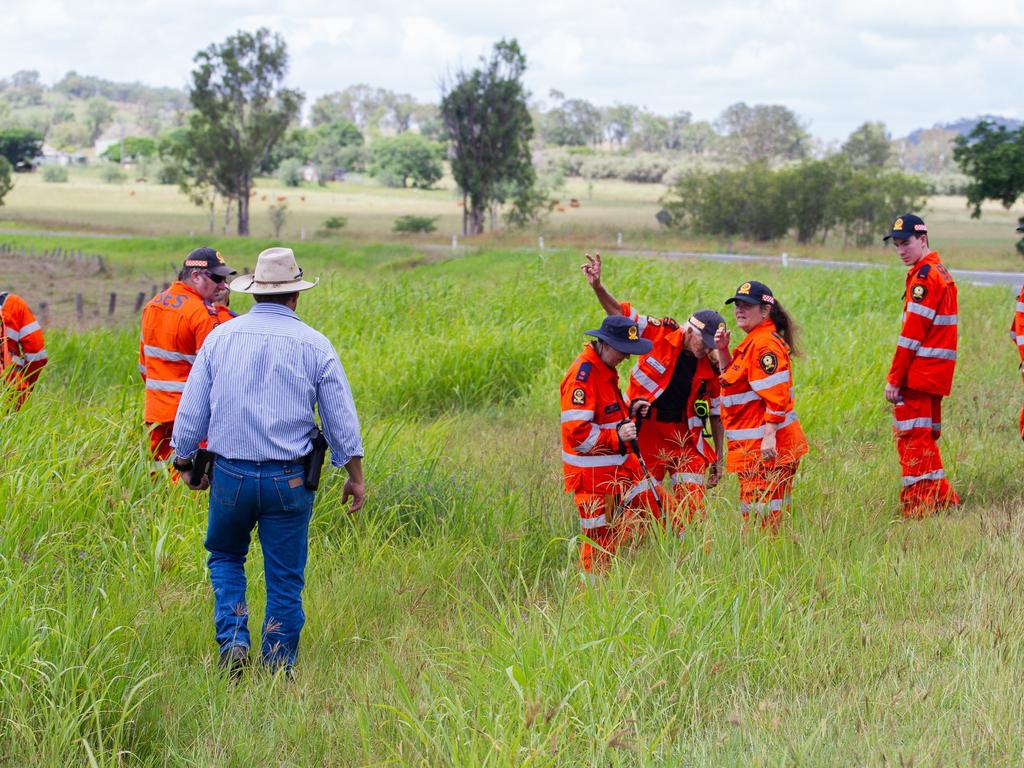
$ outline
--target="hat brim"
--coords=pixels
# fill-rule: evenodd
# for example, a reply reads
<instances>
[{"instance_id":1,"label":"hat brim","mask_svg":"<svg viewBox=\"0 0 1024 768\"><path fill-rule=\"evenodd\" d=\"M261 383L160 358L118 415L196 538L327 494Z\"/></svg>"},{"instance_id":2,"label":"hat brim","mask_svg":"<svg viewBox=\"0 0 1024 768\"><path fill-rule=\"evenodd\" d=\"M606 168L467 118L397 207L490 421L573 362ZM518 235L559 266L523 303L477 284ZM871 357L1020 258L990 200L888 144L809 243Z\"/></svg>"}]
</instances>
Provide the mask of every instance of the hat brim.
<instances>
[{"instance_id":1,"label":"hat brim","mask_svg":"<svg viewBox=\"0 0 1024 768\"><path fill-rule=\"evenodd\" d=\"M260 283L255 280L254 274L249 274L237 278L230 283L230 290L237 292L259 295L279 295L305 291L315 287L319 282L319 277L313 282L302 280L293 281L286 283Z\"/></svg>"},{"instance_id":2,"label":"hat brim","mask_svg":"<svg viewBox=\"0 0 1024 768\"><path fill-rule=\"evenodd\" d=\"M914 236L926 235L927 231L915 232L898 231L900 232L893 232L883 237L883 241L887 242L890 240L904 240L909 239Z\"/></svg>"},{"instance_id":3,"label":"hat brim","mask_svg":"<svg viewBox=\"0 0 1024 768\"><path fill-rule=\"evenodd\" d=\"M1016 228L1016 232L1024 232L1024 225L1020 225Z\"/></svg>"},{"instance_id":4,"label":"hat brim","mask_svg":"<svg viewBox=\"0 0 1024 768\"><path fill-rule=\"evenodd\" d=\"M226 265L218 265L208 268L207 271L212 274L219 276L226 277L237 274L237 270L225 264Z\"/></svg>"},{"instance_id":5,"label":"hat brim","mask_svg":"<svg viewBox=\"0 0 1024 768\"><path fill-rule=\"evenodd\" d=\"M731 304L736 302L740 302L751 305L758 305L763 302L752 296L746 295L737 295L730 298L725 301L725 305Z\"/></svg>"},{"instance_id":6,"label":"hat brim","mask_svg":"<svg viewBox=\"0 0 1024 768\"><path fill-rule=\"evenodd\" d=\"M585 331L584 334L595 337L599 339L621 353L629 355L636 354L643 354L649 352L653 346L652 340L641 338L635 341L625 341L609 336L598 329Z\"/></svg>"}]
</instances>

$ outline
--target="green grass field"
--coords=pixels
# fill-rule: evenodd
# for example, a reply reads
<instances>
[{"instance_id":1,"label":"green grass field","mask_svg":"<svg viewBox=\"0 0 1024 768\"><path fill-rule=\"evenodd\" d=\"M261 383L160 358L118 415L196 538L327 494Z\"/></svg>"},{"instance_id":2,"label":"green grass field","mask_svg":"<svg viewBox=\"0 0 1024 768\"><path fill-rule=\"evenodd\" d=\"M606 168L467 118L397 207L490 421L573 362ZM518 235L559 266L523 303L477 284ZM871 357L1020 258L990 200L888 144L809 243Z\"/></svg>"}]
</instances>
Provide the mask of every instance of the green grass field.
<instances>
[{"instance_id":1,"label":"green grass field","mask_svg":"<svg viewBox=\"0 0 1024 768\"><path fill-rule=\"evenodd\" d=\"M898 468L881 387L898 330L902 269L863 273L763 269L751 274L732 266L607 258L606 282L616 295L660 316L720 305L742 279L763 278L800 321L804 355L795 361L797 408L813 448L798 476L792 516L779 537L740 536L732 477L710 497L708 519L679 542L653 531L592 588L581 587L575 568L576 513L560 484L557 383L602 314L578 271L578 254L499 250L433 263L407 248L321 246L297 251L326 280L300 300L299 315L331 337L347 369L363 424L369 501L351 517L340 506L343 473L329 473L316 501L305 599L307 619L295 682L257 674L234 686L217 673L210 594L204 565L205 496L149 479L141 420L142 391L134 371L138 330L130 323L88 332L51 330L46 378L23 412L0 417L0 746L0 765L289 766L1019 765L1024 759L1024 607L1021 602L1021 443L1015 427L1022 397L1015 350L1006 337L1014 297L1008 289L961 286L961 355L953 395L945 402L943 456L964 504L955 514L908 524L897 517ZM174 239L125 243L115 260L125 270L155 270L186 243ZM256 547L249 564L251 615L262 616L261 558Z\"/></svg>"},{"instance_id":2,"label":"green grass field","mask_svg":"<svg viewBox=\"0 0 1024 768\"><path fill-rule=\"evenodd\" d=\"M681 233L660 231L654 217L668 188L659 184L640 184L609 180L591 182L573 177L556 194L561 204L539 225L527 231L494 233L465 242L485 247L519 247L536 245L539 234L545 237L547 246L612 250L622 232L624 248L684 249L741 252L777 255L784 251L794 255L877 262L896 261L891 249L882 248L880 231L877 248L844 248L839 236L824 244L800 245L792 241L757 243L689 237ZM329 238L322 233L324 221L331 216L345 216L349 221L341 236L345 243L372 243L387 239L416 243L447 243L461 230L461 207L451 179L447 176L435 190L391 189L354 175L346 182L288 188L273 179L259 179L251 205L251 232L256 237L269 238L272 232L268 209L283 197L289 213L279 239L288 242ZM0 209L0 229L49 230L147 236L180 235L195 239L211 238L209 217L174 188L130 179L123 185L102 182L98 168L71 169L69 183L44 183L40 173L17 175L15 187ZM1014 249L1017 217L1024 214L1021 203L1008 212L997 204L986 204L981 220L971 219L963 197L932 197L922 212L931 229L932 241L950 266L983 269L1022 270L1024 265ZM436 234L401 238L390 231L395 218L409 214L438 217ZM218 206L212 235L222 237L235 231L235 219L224 222L223 208ZM569 205L576 198L579 208Z\"/></svg>"}]
</instances>

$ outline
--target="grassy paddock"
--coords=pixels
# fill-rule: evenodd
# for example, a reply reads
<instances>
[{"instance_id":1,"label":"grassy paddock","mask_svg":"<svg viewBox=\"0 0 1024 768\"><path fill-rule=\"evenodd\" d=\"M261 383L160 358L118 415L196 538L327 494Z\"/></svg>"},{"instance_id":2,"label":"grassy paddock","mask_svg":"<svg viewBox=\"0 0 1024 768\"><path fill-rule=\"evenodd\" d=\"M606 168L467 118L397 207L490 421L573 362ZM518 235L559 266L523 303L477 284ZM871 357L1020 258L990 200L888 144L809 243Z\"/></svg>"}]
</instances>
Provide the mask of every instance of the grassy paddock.
<instances>
[{"instance_id":1,"label":"grassy paddock","mask_svg":"<svg viewBox=\"0 0 1024 768\"><path fill-rule=\"evenodd\" d=\"M334 340L349 374L363 421L370 501L355 518L340 510L341 474L328 472L315 508L306 594L307 621L296 682L258 675L234 687L217 674L204 554L205 497L149 480L141 424L141 389L133 373L138 331L132 327L50 335L51 368L26 410L0 418L0 493L5 509L0 551L0 765L434 765L1021 764L1024 615L1021 601L1018 385L1014 350L1005 336L1014 297L1008 290L962 287L962 349L956 385L945 414L944 457L965 505L956 514L909 525L896 520L897 464L880 389L898 327L901 272L739 271L733 266L608 259L605 278L615 294L658 316L718 305L746 277L765 279L802 325L804 354L796 361L797 407L812 445L795 488L794 514L779 537L739 536L732 478L710 496L708 520L679 542L653 532L593 588L580 588L575 571L576 513L560 488L557 384L600 312L570 255L499 251L442 263L418 263L405 252L384 248L333 253L325 286L303 296L299 314ZM264 588L258 547L249 561L251 612L259 623Z\"/></svg>"}]
</instances>

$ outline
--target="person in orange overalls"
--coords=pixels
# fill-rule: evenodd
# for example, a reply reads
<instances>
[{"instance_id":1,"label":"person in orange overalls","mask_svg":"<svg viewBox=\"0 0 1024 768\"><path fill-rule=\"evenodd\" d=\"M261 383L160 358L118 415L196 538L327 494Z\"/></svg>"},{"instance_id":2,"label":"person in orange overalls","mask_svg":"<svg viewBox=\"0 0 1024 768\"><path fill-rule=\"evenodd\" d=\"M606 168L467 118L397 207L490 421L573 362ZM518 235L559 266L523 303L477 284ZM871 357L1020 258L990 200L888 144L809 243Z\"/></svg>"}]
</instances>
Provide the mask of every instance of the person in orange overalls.
<instances>
[{"instance_id":1,"label":"person in orange overalls","mask_svg":"<svg viewBox=\"0 0 1024 768\"><path fill-rule=\"evenodd\" d=\"M736 323L747 335L732 353L729 348L731 333L724 328L719 329L715 338L722 368L722 416L727 444L727 472L737 472L740 484L740 511L746 523L752 511L763 528L777 533L783 516L789 509L791 488L800 460L808 451L808 444L794 409L791 355L797 354L794 343L795 328L791 318L766 285L755 280L740 285L726 304L734 304Z\"/></svg>"},{"instance_id":2,"label":"person in orange overalls","mask_svg":"<svg viewBox=\"0 0 1024 768\"><path fill-rule=\"evenodd\" d=\"M652 341L652 350L639 358L632 370L627 388L632 414L637 419L640 451L653 477L661 483L668 475L672 482L671 495L667 494L674 527L678 533L697 515L703 517L705 489L717 485L721 477L724 439L720 416L720 389L717 371L707 355L714 346L715 332L725 322L720 314L711 310L698 310L681 326L671 317L657 318L640 314L627 302L618 303L601 281L602 264L600 254L586 255L587 263L580 268L608 316L622 315L637 323L642 337ZM713 436L713 445L704 438Z\"/></svg>"},{"instance_id":3,"label":"person in orange overalls","mask_svg":"<svg viewBox=\"0 0 1024 768\"><path fill-rule=\"evenodd\" d=\"M930 250L926 226L921 217L908 213L895 218L891 231L883 240L893 239L901 260L908 268L903 299L902 326L884 390L884 397L894 405L894 431L902 472L900 499L903 517L926 518L937 510L959 505L959 498L947 479L937 442L941 434L941 399L950 393L957 354L958 306L956 285L935 251Z\"/></svg>"},{"instance_id":4,"label":"person in orange overalls","mask_svg":"<svg viewBox=\"0 0 1024 768\"><path fill-rule=\"evenodd\" d=\"M180 398L197 352L205 338L219 323L218 312L212 303L227 277L236 273L214 248L202 247L189 252L176 282L150 300L143 311L139 359L139 370L145 382L144 420L150 435L150 449L154 462L165 465L171 454L170 440Z\"/></svg>"},{"instance_id":5,"label":"person in orange overalls","mask_svg":"<svg viewBox=\"0 0 1024 768\"><path fill-rule=\"evenodd\" d=\"M638 459L629 449L637 437L636 425L629 418L628 406L619 388L617 366L631 355L649 352L652 345L649 340L641 338L638 324L622 316L608 316L599 329L584 332L597 340L586 345L561 381L561 434L564 489L574 495L584 539L580 548L581 569L587 573L605 568L619 546L638 533L643 522L644 510L656 510L657 483L645 477Z\"/></svg>"},{"instance_id":6,"label":"person in orange overalls","mask_svg":"<svg viewBox=\"0 0 1024 768\"><path fill-rule=\"evenodd\" d=\"M1014 340L1021 358L1021 363L1019 370L1024 379L1024 285L1016 301L1014 317L1011 326L1010 335ZM1024 405L1022 407L1019 424L1020 435L1024 440ZM1024 223L1016 228L1016 232L1024 232Z\"/></svg>"},{"instance_id":7,"label":"person in orange overalls","mask_svg":"<svg viewBox=\"0 0 1024 768\"><path fill-rule=\"evenodd\" d=\"M24 300L16 294L0 291L0 367L11 406L16 410L22 407L38 380L42 370L48 361L41 326Z\"/></svg>"},{"instance_id":8,"label":"person in orange overalls","mask_svg":"<svg viewBox=\"0 0 1024 768\"><path fill-rule=\"evenodd\" d=\"M218 291L213 300L213 304L217 314L218 324L223 324L234 318L239 317L237 313L230 309L230 290L226 281L219 285Z\"/></svg>"}]
</instances>

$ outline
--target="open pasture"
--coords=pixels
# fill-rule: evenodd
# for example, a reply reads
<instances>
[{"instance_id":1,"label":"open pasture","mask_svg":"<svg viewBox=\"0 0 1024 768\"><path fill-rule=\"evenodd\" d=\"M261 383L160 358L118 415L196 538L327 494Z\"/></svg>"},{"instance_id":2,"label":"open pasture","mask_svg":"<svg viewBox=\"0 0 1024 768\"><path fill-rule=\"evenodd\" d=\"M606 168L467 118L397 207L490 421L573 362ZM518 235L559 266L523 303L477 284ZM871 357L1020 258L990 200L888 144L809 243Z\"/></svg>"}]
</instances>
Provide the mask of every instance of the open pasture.
<instances>
[{"instance_id":1,"label":"open pasture","mask_svg":"<svg viewBox=\"0 0 1024 768\"><path fill-rule=\"evenodd\" d=\"M538 235L544 235L547 246L612 249L621 231L625 248L684 249L773 254L784 252L802 256L882 262L895 260L891 250L882 248L880 231L877 248L844 248L841 236L831 236L828 242L802 245L792 241L765 243L715 240L660 230L654 217L668 188L664 185L570 178L554 194L560 203L536 226L522 232L501 231L465 241L483 247L536 246ZM461 231L460 199L449 176L434 190L393 189L354 174L350 181L290 188L273 179L259 179L251 201L251 231L255 237L271 237L270 205L286 204L287 216L279 240L295 243L304 232L306 239L367 243L390 239L414 243L447 243ZM193 205L176 187L132 180L120 185L104 183L96 169L71 169L69 183L45 184L39 173L17 175L15 187L0 210L0 228L130 235L179 235L202 239L229 235L236 230L234 216L225 222L223 205L217 205L212 234L208 212ZM986 203L982 219L971 219L963 197L932 197L923 212L937 247L948 265L963 268L1020 270L1021 260L1014 250L1016 218L1024 213L1021 204L1006 212L999 204ZM431 235L397 236L390 231L395 219L404 215L437 216L437 231ZM349 221L340 235L328 235L322 230L326 218L343 215Z\"/></svg>"},{"instance_id":2,"label":"open pasture","mask_svg":"<svg viewBox=\"0 0 1024 768\"><path fill-rule=\"evenodd\" d=\"M895 519L898 469L881 385L898 329L902 269L863 273L763 269L750 274L734 266L607 258L606 282L615 295L653 314L682 316L700 305L718 307L743 278L767 281L801 324L803 355L796 360L797 408L813 448L798 476L793 515L777 538L738 534L735 479L711 494L708 517L679 542L653 532L594 587L582 588L575 571L576 514L560 485L557 383L601 313L578 271L578 254L503 250L432 262L401 246L309 249L307 273L324 272L322 286L302 297L298 313L333 339L352 383L365 434L368 504L353 518L339 508L343 473L327 473L315 507L305 601L308 616L295 682L257 674L234 686L217 673L204 559L205 497L149 478L144 448L134 323L86 332L53 329L46 340L52 362L39 389L22 413L0 417L0 608L0 764L193 765L637 766L642 765L1018 765L1024 758L1021 687L1024 682L1021 445L1016 429L1021 396L1015 349L1006 337L1014 297L1008 289L961 287L961 352L956 385L944 413L943 457L964 502L956 513L911 525ZM185 242L139 240L115 259L125 270L156 270ZM250 556L251 615L263 614L259 548Z\"/></svg>"}]
</instances>

